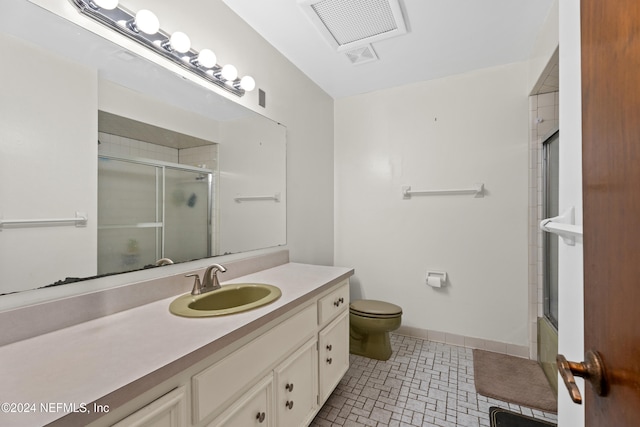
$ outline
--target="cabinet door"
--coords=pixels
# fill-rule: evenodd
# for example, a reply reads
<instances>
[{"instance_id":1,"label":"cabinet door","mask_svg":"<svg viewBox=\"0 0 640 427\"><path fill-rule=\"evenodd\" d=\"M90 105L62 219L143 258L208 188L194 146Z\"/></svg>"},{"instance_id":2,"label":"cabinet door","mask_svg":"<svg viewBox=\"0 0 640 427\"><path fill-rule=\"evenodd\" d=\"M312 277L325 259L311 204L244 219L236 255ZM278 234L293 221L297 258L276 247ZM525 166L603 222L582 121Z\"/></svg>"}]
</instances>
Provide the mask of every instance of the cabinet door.
<instances>
[{"instance_id":1,"label":"cabinet door","mask_svg":"<svg viewBox=\"0 0 640 427\"><path fill-rule=\"evenodd\" d=\"M276 427L272 407L272 375L270 374L242 396L221 415L208 425L208 427L248 427L252 426L269 427Z\"/></svg>"},{"instance_id":2,"label":"cabinet door","mask_svg":"<svg viewBox=\"0 0 640 427\"><path fill-rule=\"evenodd\" d=\"M317 362L316 339L314 338L305 344L274 370L275 377L277 426L300 426L307 425L315 414L317 406Z\"/></svg>"},{"instance_id":3,"label":"cabinet door","mask_svg":"<svg viewBox=\"0 0 640 427\"><path fill-rule=\"evenodd\" d=\"M324 402L335 388L349 367L349 326L348 311L344 311L341 315L326 327L319 332L319 379L320 401Z\"/></svg>"},{"instance_id":4,"label":"cabinet door","mask_svg":"<svg viewBox=\"0 0 640 427\"><path fill-rule=\"evenodd\" d=\"M186 389L184 386L177 388L137 411L121 421L114 425L114 427L187 427L186 412Z\"/></svg>"}]
</instances>

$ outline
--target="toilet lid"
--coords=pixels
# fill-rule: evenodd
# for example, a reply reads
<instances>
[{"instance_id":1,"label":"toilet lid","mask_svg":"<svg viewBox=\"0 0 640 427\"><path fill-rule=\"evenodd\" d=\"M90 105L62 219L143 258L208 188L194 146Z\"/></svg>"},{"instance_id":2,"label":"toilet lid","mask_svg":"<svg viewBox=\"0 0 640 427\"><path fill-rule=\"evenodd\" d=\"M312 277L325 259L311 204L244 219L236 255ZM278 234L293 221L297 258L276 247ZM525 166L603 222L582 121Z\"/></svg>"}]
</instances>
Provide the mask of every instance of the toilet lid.
<instances>
[{"instance_id":1,"label":"toilet lid","mask_svg":"<svg viewBox=\"0 0 640 427\"><path fill-rule=\"evenodd\" d=\"M374 300L357 300L350 303L350 307L351 311L364 314L369 316L374 315L380 315L384 316L395 315L402 315L402 308L394 304L382 301Z\"/></svg>"}]
</instances>

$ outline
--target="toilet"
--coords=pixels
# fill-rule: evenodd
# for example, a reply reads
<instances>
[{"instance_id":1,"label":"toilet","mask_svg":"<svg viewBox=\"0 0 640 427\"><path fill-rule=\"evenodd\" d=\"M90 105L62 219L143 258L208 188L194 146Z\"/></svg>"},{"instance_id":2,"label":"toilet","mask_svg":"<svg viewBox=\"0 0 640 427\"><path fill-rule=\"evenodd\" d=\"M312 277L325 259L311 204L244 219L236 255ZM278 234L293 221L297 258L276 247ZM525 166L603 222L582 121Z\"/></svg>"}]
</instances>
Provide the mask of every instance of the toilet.
<instances>
[{"instance_id":1,"label":"toilet","mask_svg":"<svg viewBox=\"0 0 640 427\"><path fill-rule=\"evenodd\" d=\"M379 360L387 360L391 357L392 351L390 342L389 333L399 328L401 323L402 308L394 304L376 300L355 300L350 303L350 353L357 355Z\"/></svg>"}]
</instances>

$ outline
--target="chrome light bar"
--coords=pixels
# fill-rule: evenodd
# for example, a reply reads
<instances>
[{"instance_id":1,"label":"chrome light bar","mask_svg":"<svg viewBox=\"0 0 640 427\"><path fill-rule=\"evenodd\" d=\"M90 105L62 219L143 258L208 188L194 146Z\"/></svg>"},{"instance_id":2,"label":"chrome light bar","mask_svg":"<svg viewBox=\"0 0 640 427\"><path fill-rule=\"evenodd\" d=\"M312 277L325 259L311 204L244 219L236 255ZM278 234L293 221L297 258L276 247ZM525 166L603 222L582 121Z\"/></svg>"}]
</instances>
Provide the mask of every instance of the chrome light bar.
<instances>
[{"instance_id":1,"label":"chrome light bar","mask_svg":"<svg viewBox=\"0 0 640 427\"><path fill-rule=\"evenodd\" d=\"M192 73L240 97L255 87L255 80L248 75L238 79L236 68L231 65L220 66L216 62L215 54L208 49L204 49L200 52L190 48L190 41L184 33L175 33L171 35L159 28L158 20L152 12L145 10L134 13L119 5L117 0L70 0L82 13L105 26L135 41ZM142 18L151 18L151 24L143 25Z\"/></svg>"}]
</instances>

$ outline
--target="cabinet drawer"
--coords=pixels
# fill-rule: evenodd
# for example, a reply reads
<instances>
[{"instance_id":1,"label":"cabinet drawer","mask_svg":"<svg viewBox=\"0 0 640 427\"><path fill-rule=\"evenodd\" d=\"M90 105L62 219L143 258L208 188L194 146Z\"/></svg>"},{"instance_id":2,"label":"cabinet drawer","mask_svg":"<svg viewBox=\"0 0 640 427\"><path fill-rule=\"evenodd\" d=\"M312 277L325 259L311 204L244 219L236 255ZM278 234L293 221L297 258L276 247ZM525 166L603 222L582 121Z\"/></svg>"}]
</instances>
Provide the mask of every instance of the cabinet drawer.
<instances>
[{"instance_id":1,"label":"cabinet drawer","mask_svg":"<svg viewBox=\"0 0 640 427\"><path fill-rule=\"evenodd\" d=\"M247 427L252 426L275 427L274 416L272 412L272 375L269 375L261 381L233 404L230 408L206 427Z\"/></svg>"},{"instance_id":2,"label":"cabinet drawer","mask_svg":"<svg viewBox=\"0 0 640 427\"><path fill-rule=\"evenodd\" d=\"M318 323L322 325L334 318L339 313L348 307L349 303L349 284L348 279L339 285L339 287L328 295L322 298L318 302Z\"/></svg>"},{"instance_id":3,"label":"cabinet drawer","mask_svg":"<svg viewBox=\"0 0 640 427\"><path fill-rule=\"evenodd\" d=\"M284 356L289 353L307 337L311 331L316 330L317 313L315 304L310 306L286 320L192 378L193 406L193 413L194 423L200 422L213 413L228 405L236 398L240 392L265 374L266 370Z\"/></svg>"}]
</instances>

